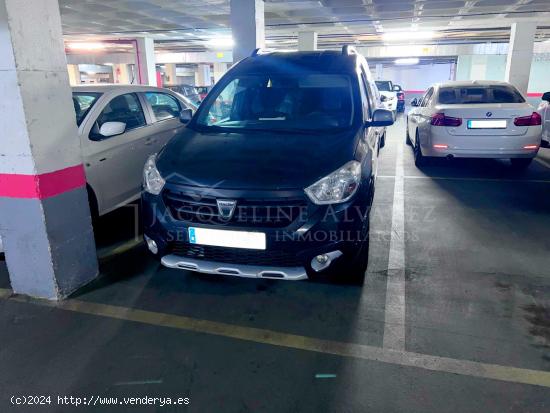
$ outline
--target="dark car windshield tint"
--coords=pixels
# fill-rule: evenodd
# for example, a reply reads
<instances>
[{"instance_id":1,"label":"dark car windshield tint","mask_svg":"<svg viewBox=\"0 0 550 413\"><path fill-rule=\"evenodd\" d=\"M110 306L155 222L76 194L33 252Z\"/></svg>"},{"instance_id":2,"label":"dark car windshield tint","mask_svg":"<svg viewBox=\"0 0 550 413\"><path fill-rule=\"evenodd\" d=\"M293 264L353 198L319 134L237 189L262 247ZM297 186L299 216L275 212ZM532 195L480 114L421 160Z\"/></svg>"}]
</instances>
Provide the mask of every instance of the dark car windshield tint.
<instances>
[{"instance_id":1,"label":"dark car windshield tint","mask_svg":"<svg viewBox=\"0 0 550 413\"><path fill-rule=\"evenodd\" d=\"M525 101L521 94L513 87L505 85L495 85L493 86L477 86L455 87L444 87L439 90L439 98L438 100L440 104L475 104L498 103L523 103Z\"/></svg>"},{"instance_id":2,"label":"dark car windshield tint","mask_svg":"<svg viewBox=\"0 0 550 413\"><path fill-rule=\"evenodd\" d=\"M88 113L101 95L101 93L87 92L73 92L72 98L76 116L76 120L78 127L80 125Z\"/></svg>"},{"instance_id":3,"label":"dark car windshield tint","mask_svg":"<svg viewBox=\"0 0 550 413\"><path fill-rule=\"evenodd\" d=\"M393 91L393 87L392 82L388 81L375 81L377 87L379 91Z\"/></svg>"},{"instance_id":4,"label":"dark car windshield tint","mask_svg":"<svg viewBox=\"0 0 550 413\"><path fill-rule=\"evenodd\" d=\"M350 77L337 74L275 75L257 74L234 78L218 94L207 101L205 106L201 108L197 124L202 127L250 130L322 130L342 128L350 126L353 118L353 101Z\"/></svg>"}]
</instances>

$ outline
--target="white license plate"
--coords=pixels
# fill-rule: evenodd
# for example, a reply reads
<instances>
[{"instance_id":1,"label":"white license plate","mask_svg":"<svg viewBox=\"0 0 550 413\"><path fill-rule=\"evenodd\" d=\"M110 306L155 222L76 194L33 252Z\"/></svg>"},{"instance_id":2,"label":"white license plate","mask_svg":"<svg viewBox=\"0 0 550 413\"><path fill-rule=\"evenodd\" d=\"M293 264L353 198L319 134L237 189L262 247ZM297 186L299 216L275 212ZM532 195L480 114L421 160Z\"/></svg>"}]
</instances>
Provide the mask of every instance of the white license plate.
<instances>
[{"instance_id":1,"label":"white license plate","mask_svg":"<svg viewBox=\"0 0 550 413\"><path fill-rule=\"evenodd\" d=\"M468 120L467 125L468 129L505 129L507 126L507 120Z\"/></svg>"},{"instance_id":2,"label":"white license plate","mask_svg":"<svg viewBox=\"0 0 550 413\"><path fill-rule=\"evenodd\" d=\"M266 249L266 233L223 230L203 228L188 227L189 243L194 244L225 247L249 249L264 250Z\"/></svg>"}]
</instances>

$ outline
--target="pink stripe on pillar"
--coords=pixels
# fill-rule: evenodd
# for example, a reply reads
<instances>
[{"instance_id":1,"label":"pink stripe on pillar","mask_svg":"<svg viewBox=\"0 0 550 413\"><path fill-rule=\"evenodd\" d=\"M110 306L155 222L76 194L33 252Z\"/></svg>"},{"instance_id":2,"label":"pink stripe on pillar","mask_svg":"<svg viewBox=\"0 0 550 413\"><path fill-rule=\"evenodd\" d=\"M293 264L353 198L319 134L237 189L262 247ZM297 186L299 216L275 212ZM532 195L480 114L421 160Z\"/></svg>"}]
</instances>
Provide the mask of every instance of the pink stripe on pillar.
<instances>
[{"instance_id":1,"label":"pink stripe on pillar","mask_svg":"<svg viewBox=\"0 0 550 413\"><path fill-rule=\"evenodd\" d=\"M35 199L43 199L55 196L71 190L85 186L86 180L84 169L82 164L52 172L38 175L10 174L0 174L0 197Z\"/></svg>"}]
</instances>

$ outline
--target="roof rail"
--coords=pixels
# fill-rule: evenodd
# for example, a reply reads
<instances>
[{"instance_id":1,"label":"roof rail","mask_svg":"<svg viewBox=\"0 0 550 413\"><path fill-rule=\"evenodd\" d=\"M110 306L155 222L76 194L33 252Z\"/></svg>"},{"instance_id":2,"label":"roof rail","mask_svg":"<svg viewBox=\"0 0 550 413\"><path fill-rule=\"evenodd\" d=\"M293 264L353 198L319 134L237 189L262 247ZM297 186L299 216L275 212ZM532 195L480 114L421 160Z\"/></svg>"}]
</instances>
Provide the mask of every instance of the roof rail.
<instances>
[{"instance_id":1,"label":"roof rail","mask_svg":"<svg viewBox=\"0 0 550 413\"><path fill-rule=\"evenodd\" d=\"M354 46L350 45L344 45L342 48L342 54L345 55L356 55L358 54L357 51Z\"/></svg>"}]
</instances>

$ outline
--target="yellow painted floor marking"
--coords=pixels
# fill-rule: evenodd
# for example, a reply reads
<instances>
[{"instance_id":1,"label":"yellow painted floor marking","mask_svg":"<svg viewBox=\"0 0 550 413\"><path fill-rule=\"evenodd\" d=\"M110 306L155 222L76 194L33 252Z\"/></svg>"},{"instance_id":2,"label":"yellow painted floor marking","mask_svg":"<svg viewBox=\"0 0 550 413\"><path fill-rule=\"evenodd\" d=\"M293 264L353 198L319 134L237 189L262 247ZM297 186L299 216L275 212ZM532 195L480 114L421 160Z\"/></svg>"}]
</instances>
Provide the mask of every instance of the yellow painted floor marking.
<instances>
[{"instance_id":1,"label":"yellow painted floor marking","mask_svg":"<svg viewBox=\"0 0 550 413\"><path fill-rule=\"evenodd\" d=\"M0 299L52 307L62 310L120 320L207 334L293 349L354 358L422 369L432 371L517 383L541 386L550 388L550 372L498 365L394 350L360 344L332 341L256 328L247 327L176 315L77 300L69 300L58 303L44 300L31 299L21 296L11 296L10 290L0 289Z\"/></svg>"}]
</instances>

